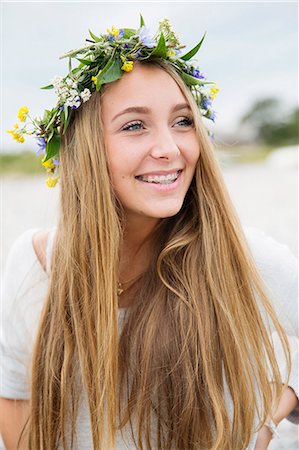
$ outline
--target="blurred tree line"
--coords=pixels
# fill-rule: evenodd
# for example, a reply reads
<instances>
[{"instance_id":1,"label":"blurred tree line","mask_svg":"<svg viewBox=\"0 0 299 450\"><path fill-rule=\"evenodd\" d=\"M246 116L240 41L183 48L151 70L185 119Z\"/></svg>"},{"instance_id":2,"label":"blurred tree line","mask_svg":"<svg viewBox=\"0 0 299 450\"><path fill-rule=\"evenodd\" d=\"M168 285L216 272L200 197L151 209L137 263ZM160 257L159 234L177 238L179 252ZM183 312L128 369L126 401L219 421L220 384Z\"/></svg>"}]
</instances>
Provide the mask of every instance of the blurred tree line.
<instances>
[{"instance_id":1,"label":"blurred tree line","mask_svg":"<svg viewBox=\"0 0 299 450\"><path fill-rule=\"evenodd\" d=\"M283 111L281 103L278 99L272 98L264 98L266 99L257 100L246 114L241 118L241 124L250 125L256 132L258 141L270 145L291 145L298 144L299 140L299 109L298 107L287 114Z\"/></svg>"}]
</instances>

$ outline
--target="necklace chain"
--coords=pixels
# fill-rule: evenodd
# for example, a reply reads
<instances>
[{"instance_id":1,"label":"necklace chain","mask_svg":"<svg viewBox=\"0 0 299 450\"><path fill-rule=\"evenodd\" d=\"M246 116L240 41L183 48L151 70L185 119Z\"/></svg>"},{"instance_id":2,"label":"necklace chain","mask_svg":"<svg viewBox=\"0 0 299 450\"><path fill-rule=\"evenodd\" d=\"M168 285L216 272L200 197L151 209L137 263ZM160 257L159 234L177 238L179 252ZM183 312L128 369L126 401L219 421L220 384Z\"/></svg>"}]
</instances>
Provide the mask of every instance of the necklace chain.
<instances>
[{"instance_id":1,"label":"necklace chain","mask_svg":"<svg viewBox=\"0 0 299 450\"><path fill-rule=\"evenodd\" d=\"M142 274L138 274L138 275L130 279L123 282L117 281L117 293L119 297L125 290L127 290L130 286L130 282L131 283L137 280L141 275ZM129 284L129 286L127 287L125 288L124 286L126 285Z\"/></svg>"}]
</instances>

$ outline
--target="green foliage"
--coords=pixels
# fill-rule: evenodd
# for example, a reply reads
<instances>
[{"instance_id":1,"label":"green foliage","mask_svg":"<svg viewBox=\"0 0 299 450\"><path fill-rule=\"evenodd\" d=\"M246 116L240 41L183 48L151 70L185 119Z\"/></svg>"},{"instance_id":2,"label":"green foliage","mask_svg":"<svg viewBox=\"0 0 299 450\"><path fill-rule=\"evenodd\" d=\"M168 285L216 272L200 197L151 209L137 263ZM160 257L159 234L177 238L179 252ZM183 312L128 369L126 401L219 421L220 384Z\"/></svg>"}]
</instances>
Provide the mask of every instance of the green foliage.
<instances>
[{"instance_id":1,"label":"green foliage","mask_svg":"<svg viewBox=\"0 0 299 450\"><path fill-rule=\"evenodd\" d=\"M53 158L59 154L59 150L61 141L60 135L56 133L54 133L47 143L46 148L46 157L44 161L45 162L52 158Z\"/></svg>"},{"instance_id":2,"label":"green foliage","mask_svg":"<svg viewBox=\"0 0 299 450\"><path fill-rule=\"evenodd\" d=\"M286 145L297 144L299 141L299 108L297 108L286 115L279 100L275 98L265 98L255 102L247 113L241 118L241 124L248 124L256 130L257 138L259 141L269 145Z\"/></svg>"},{"instance_id":3,"label":"green foliage","mask_svg":"<svg viewBox=\"0 0 299 450\"><path fill-rule=\"evenodd\" d=\"M145 22L143 17L140 13L140 28L143 26L145 26Z\"/></svg>"},{"instance_id":4,"label":"green foliage","mask_svg":"<svg viewBox=\"0 0 299 450\"><path fill-rule=\"evenodd\" d=\"M155 56L163 58L166 58L167 54L167 50L165 38L163 34L163 32L161 32L159 40L156 48L152 51L151 56Z\"/></svg>"},{"instance_id":5,"label":"green foliage","mask_svg":"<svg viewBox=\"0 0 299 450\"><path fill-rule=\"evenodd\" d=\"M37 157L34 152L28 151L23 152L13 153L2 153L0 156L0 171L1 175L6 174L22 174L26 175L39 174L39 175L43 173L43 171L40 158Z\"/></svg>"},{"instance_id":6,"label":"green foliage","mask_svg":"<svg viewBox=\"0 0 299 450\"><path fill-rule=\"evenodd\" d=\"M123 72L121 69L122 65L122 62L119 56L113 53L110 58L103 70L100 70L97 76L96 87L97 91L100 90L101 86L104 84L112 82L118 79L122 76Z\"/></svg>"},{"instance_id":7,"label":"green foliage","mask_svg":"<svg viewBox=\"0 0 299 450\"><path fill-rule=\"evenodd\" d=\"M51 84L43 87L41 87L41 89L46 90L52 89L55 87Z\"/></svg>"},{"instance_id":8,"label":"green foliage","mask_svg":"<svg viewBox=\"0 0 299 450\"><path fill-rule=\"evenodd\" d=\"M101 40L101 38L100 38L94 34L93 34L91 30L89 30L89 33L92 39L96 42L100 42Z\"/></svg>"},{"instance_id":9,"label":"green foliage","mask_svg":"<svg viewBox=\"0 0 299 450\"><path fill-rule=\"evenodd\" d=\"M182 59L186 61L190 60L193 56L195 56L198 51L200 48L204 40L206 34L205 32L202 38L198 44L192 49L187 53L179 58Z\"/></svg>"}]
</instances>

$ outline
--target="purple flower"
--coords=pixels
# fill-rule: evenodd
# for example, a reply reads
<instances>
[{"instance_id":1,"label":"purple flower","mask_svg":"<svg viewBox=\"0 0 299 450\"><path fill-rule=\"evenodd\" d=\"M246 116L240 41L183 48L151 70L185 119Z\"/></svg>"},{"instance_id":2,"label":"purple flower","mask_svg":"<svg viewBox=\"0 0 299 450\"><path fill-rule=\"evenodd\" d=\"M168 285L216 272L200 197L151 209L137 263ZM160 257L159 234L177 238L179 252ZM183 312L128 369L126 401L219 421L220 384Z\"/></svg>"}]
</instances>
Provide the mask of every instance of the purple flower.
<instances>
[{"instance_id":1,"label":"purple flower","mask_svg":"<svg viewBox=\"0 0 299 450\"><path fill-rule=\"evenodd\" d=\"M79 99L75 100L75 103L72 103L70 107L71 107L72 110L77 109L78 109L81 103L80 97Z\"/></svg>"},{"instance_id":2,"label":"purple flower","mask_svg":"<svg viewBox=\"0 0 299 450\"><path fill-rule=\"evenodd\" d=\"M37 156L41 154L45 154L46 152L45 153L46 146L46 142L44 138L42 136L41 138L37 138L38 151L37 149L36 154Z\"/></svg>"},{"instance_id":3,"label":"purple flower","mask_svg":"<svg viewBox=\"0 0 299 450\"><path fill-rule=\"evenodd\" d=\"M115 39L113 35L109 35L108 39L110 43L111 42L114 42Z\"/></svg>"},{"instance_id":4,"label":"purple flower","mask_svg":"<svg viewBox=\"0 0 299 450\"><path fill-rule=\"evenodd\" d=\"M62 105L58 108L61 110L64 110L64 105Z\"/></svg>"},{"instance_id":5,"label":"purple flower","mask_svg":"<svg viewBox=\"0 0 299 450\"><path fill-rule=\"evenodd\" d=\"M118 39L122 38L124 35L125 34L123 29L120 29L117 38L118 36Z\"/></svg>"},{"instance_id":6,"label":"purple flower","mask_svg":"<svg viewBox=\"0 0 299 450\"><path fill-rule=\"evenodd\" d=\"M208 135L210 139L211 142L214 143L215 143L215 136L213 132L209 130L208 131Z\"/></svg>"},{"instance_id":7,"label":"purple flower","mask_svg":"<svg viewBox=\"0 0 299 450\"><path fill-rule=\"evenodd\" d=\"M194 69L192 73L192 77L193 76L199 79L205 79L205 76L201 73L199 69Z\"/></svg>"},{"instance_id":8,"label":"purple flower","mask_svg":"<svg viewBox=\"0 0 299 450\"><path fill-rule=\"evenodd\" d=\"M212 100L208 97L204 97L201 102L201 107L204 109L208 109L212 104Z\"/></svg>"},{"instance_id":9,"label":"purple flower","mask_svg":"<svg viewBox=\"0 0 299 450\"><path fill-rule=\"evenodd\" d=\"M211 109L210 108L207 112L207 113L206 117L214 122L215 122L216 114L216 112Z\"/></svg>"},{"instance_id":10,"label":"purple flower","mask_svg":"<svg viewBox=\"0 0 299 450\"><path fill-rule=\"evenodd\" d=\"M60 162L59 158L52 158L52 161L55 166L58 166Z\"/></svg>"},{"instance_id":11,"label":"purple flower","mask_svg":"<svg viewBox=\"0 0 299 450\"><path fill-rule=\"evenodd\" d=\"M149 48L153 48L156 46L156 42L150 37L148 28L147 28L144 26L142 26L139 30L139 35L141 43L145 46Z\"/></svg>"},{"instance_id":12,"label":"purple flower","mask_svg":"<svg viewBox=\"0 0 299 450\"><path fill-rule=\"evenodd\" d=\"M141 49L139 49L133 54L135 55L133 55L135 60L136 60L140 57L142 53Z\"/></svg>"}]
</instances>

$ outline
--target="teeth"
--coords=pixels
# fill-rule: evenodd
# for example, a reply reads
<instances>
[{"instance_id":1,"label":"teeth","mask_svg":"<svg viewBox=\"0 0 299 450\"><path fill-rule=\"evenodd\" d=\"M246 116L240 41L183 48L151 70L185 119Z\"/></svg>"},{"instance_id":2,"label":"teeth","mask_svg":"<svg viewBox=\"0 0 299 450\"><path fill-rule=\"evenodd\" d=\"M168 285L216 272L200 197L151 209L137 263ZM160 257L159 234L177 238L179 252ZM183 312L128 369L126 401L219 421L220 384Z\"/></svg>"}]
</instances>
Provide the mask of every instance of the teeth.
<instances>
[{"instance_id":1,"label":"teeth","mask_svg":"<svg viewBox=\"0 0 299 450\"><path fill-rule=\"evenodd\" d=\"M175 181L178 177L178 172L171 174L164 176L166 175L158 176L140 176L139 179L146 182L152 183L169 184Z\"/></svg>"}]
</instances>

